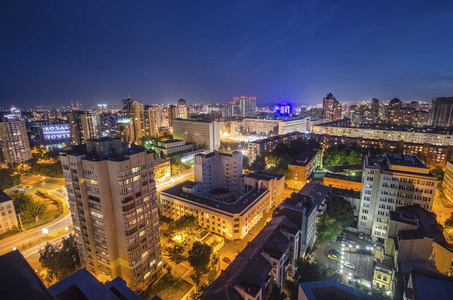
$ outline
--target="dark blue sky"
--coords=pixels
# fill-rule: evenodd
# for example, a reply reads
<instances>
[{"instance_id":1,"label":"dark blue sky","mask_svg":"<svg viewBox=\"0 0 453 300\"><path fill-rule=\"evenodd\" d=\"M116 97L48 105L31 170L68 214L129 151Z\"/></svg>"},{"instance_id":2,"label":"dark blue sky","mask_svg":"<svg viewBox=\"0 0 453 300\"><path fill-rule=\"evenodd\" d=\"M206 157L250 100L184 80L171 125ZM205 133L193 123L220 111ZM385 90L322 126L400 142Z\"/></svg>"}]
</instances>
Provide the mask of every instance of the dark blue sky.
<instances>
[{"instance_id":1,"label":"dark blue sky","mask_svg":"<svg viewBox=\"0 0 453 300\"><path fill-rule=\"evenodd\" d=\"M258 104L283 101L305 104L318 103L330 91L339 100L357 101L377 97L384 101L397 96L403 100L428 100L434 97L453 95L453 1L326 1L214 0L174 1L168 0L140 1L26 1L2 0L0 4L0 106L16 106L66 104L73 100L86 105L100 103L118 104L128 95L145 103L175 103L181 96L191 102L213 102L230 100L233 96L256 95Z\"/></svg>"}]
</instances>

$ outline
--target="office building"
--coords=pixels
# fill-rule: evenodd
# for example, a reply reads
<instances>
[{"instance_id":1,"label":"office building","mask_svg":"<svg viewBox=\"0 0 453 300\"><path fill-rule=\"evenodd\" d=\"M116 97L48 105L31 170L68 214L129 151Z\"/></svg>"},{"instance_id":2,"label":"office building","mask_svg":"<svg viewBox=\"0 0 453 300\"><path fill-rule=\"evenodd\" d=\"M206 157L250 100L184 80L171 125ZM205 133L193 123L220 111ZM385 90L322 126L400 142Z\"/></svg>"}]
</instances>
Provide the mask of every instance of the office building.
<instances>
[{"instance_id":1,"label":"office building","mask_svg":"<svg viewBox=\"0 0 453 300\"><path fill-rule=\"evenodd\" d=\"M165 182L171 178L171 166L170 159L164 159L160 158L154 160L154 180L155 180L157 184Z\"/></svg>"},{"instance_id":2,"label":"office building","mask_svg":"<svg viewBox=\"0 0 453 300\"><path fill-rule=\"evenodd\" d=\"M197 149L207 149L210 151L214 151L219 149L220 145L220 127L218 121L207 121L189 120L177 119L173 121L173 135L174 139L179 139L188 142L196 143Z\"/></svg>"},{"instance_id":3,"label":"office building","mask_svg":"<svg viewBox=\"0 0 453 300\"><path fill-rule=\"evenodd\" d=\"M243 129L244 133L253 134L266 135L264 136L282 135L294 132L299 132L304 133L310 130L310 117L304 117L302 118L285 118L284 120L280 119L255 119L245 118L243 121Z\"/></svg>"},{"instance_id":4,"label":"office building","mask_svg":"<svg viewBox=\"0 0 453 300\"><path fill-rule=\"evenodd\" d=\"M340 120L342 119L342 106L335 98L331 93L329 93L326 98L323 99L323 104L322 117L325 118L326 122L330 122Z\"/></svg>"},{"instance_id":5,"label":"office building","mask_svg":"<svg viewBox=\"0 0 453 300\"><path fill-rule=\"evenodd\" d=\"M299 190L304 187L305 184L310 181L312 174L318 169L322 167L322 150L320 149L307 148L304 152L299 155L295 160L291 161L288 165L288 170L291 174L287 181L288 188L292 188L296 190Z\"/></svg>"},{"instance_id":6,"label":"office building","mask_svg":"<svg viewBox=\"0 0 453 300\"><path fill-rule=\"evenodd\" d=\"M19 227L14 206L13 201L8 195L1 190L0 191L0 234L4 233L9 230L14 226L18 226Z\"/></svg>"},{"instance_id":7,"label":"office building","mask_svg":"<svg viewBox=\"0 0 453 300\"><path fill-rule=\"evenodd\" d=\"M186 181L161 192L162 214L167 217L176 220L185 215L193 215L197 220L198 225L230 240L243 239L261 219L264 215L272 210L274 203L278 203L277 199L284 186L284 175L260 171L244 176L242 174L242 155L239 151L232 154L214 152L207 154L198 154L194 156L194 173L195 181Z\"/></svg>"},{"instance_id":8,"label":"office building","mask_svg":"<svg viewBox=\"0 0 453 300\"><path fill-rule=\"evenodd\" d=\"M431 126L438 127L436 126L443 127L453 127L453 97L440 97L432 100L432 105L429 123Z\"/></svg>"},{"instance_id":9,"label":"office building","mask_svg":"<svg viewBox=\"0 0 453 300\"><path fill-rule=\"evenodd\" d=\"M262 155L273 150L276 146L282 143L286 143L292 141L305 137L305 135L296 131L296 132L289 133L284 135L280 135L259 140L251 141L247 144L247 156L251 162L255 161L257 157Z\"/></svg>"},{"instance_id":10,"label":"office building","mask_svg":"<svg viewBox=\"0 0 453 300\"><path fill-rule=\"evenodd\" d=\"M0 256L0 288L2 292L2 298L12 300L32 299L49 300L97 300L101 299L116 300L140 300L140 297L126 286L126 281L118 277L104 285L85 269L80 270L53 285L49 289L45 286L36 273L18 250L15 250Z\"/></svg>"},{"instance_id":11,"label":"office building","mask_svg":"<svg viewBox=\"0 0 453 300\"><path fill-rule=\"evenodd\" d=\"M194 144L185 142L186 141L175 139L169 139L171 140L159 141L158 141L156 146L151 146L151 148L159 154L162 153L167 156L171 156L184 153L193 151L194 149Z\"/></svg>"},{"instance_id":12,"label":"office building","mask_svg":"<svg viewBox=\"0 0 453 300\"><path fill-rule=\"evenodd\" d=\"M99 113L84 111L74 110L68 113L68 120L71 132L71 143L75 145L81 145L85 143L89 139L96 139L101 137L101 124L100 117Z\"/></svg>"},{"instance_id":13,"label":"office building","mask_svg":"<svg viewBox=\"0 0 453 300\"><path fill-rule=\"evenodd\" d=\"M153 154L136 147L123 148L120 138L103 138L96 140L87 140L85 145L75 146L70 150L61 153L61 160L74 228L81 264L96 276L110 280L118 276L122 277L132 289L139 290L145 288L161 274L162 262L159 228L159 222L155 183L154 178L154 161Z\"/></svg>"},{"instance_id":14,"label":"office building","mask_svg":"<svg viewBox=\"0 0 453 300\"><path fill-rule=\"evenodd\" d=\"M371 236L374 241L378 240L382 241L386 238L390 212L401 206L416 204L430 211L432 207L437 186L437 179L430 171L428 167L416 156L392 154L376 155L371 153L365 157L362 181L361 206L359 217L359 231Z\"/></svg>"},{"instance_id":15,"label":"office building","mask_svg":"<svg viewBox=\"0 0 453 300\"><path fill-rule=\"evenodd\" d=\"M224 190L232 193L233 201L241 192L241 177L243 169L243 156L241 152L236 151L231 154L215 151L207 154L198 154L194 156L194 181L201 183L201 195L207 195L213 191L218 190Z\"/></svg>"},{"instance_id":16,"label":"office building","mask_svg":"<svg viewBox=\"0 0 453 300\"><path fill-rule=\"evenodd\" d=\"M26 162L32 158L31 151L28 138L24 120L19 118L6 118L0 121L0 163L11 164L18 164Z\"/></svg>"},{"instance_id":17,"label":"office building","mask_svg":"<svg viewBox=\"0 0 453 300\"><path fill-rule=\"evenodd\" d=\"M213 283L206 288L200 299L204 300L219 299L217 300L238 299L250 300L253 299L266 299L272 289L273 285L277 286L280 290L287 275L293 273L294 265L296 258L299 235L296 225L285 216L281 216L271 220L256 236L237 256L233 262L227 267Z\"/></svg>"}]
</instances>

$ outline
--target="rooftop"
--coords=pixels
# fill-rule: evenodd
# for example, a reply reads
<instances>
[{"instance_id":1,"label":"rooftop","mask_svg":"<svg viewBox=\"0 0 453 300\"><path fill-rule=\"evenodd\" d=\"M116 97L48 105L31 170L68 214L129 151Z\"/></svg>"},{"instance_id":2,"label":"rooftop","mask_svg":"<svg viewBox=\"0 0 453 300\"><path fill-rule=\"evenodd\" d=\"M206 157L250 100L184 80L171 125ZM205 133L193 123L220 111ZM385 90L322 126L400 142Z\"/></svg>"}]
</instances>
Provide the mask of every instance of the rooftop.
<instances>
[{"instance_id":1,"label":"rooftop","mask_svg":"<svg viewBox=\"0 0 453 300\"><path fill-rule=\"evenodd\" d=\"M7 194L2 191L4 190L0 190L0 203L9 202L7 201L12 201L12 198L7 195Z\"/></svg>"},{"instance_id":2,"label":"rooftop","mask_svg":"<svg viewBox=\"0 0 453 300\"><path fill-rule=\"evenodd\" d=\"M420 168L429 169L417 156L408 155L392 154L386 153L385 156L389 163L393 165L404 166Z\"/></svg>"},{"instance_id":3,"label":"rooftop","mask_svg":"<svg viewBox=\"0 0 453 300\"><path fill-rule=\"evenodd\" d=\"M324 200L327 196L330 191L330 188L323 185L319 183L313 182L311 182L304 185L304 186L298 193L303 195L307 195L311 197L318 208L322 204Z\"/></svg>"},{"instance_id":4,"label":"rooftop","mask_svg":"<svg viewBox=\"0 0 453 300\"><path fill-rule=\"evenodd\" d=\"M1 298L6 299L55 299L51 292L49 292L36 273L31 267L19 251L15 250L0 256L0 282Z\"/></svg>"},{"instance_id":5,"label":"rooftop","mask_svg":"<svg viewBox=\"0 0 453 300\"><path fill-rule=\"evenodd\" d=\"M411 272L412 287L413 299L450 299L453 294L453 279L449 277L433 272L431 272L414 268Z\"/></svg>"},{"instance_id":6,"label":"rooftop","mask_svg":"<svg viewBox=\"0 0 453 300\"><path fill-rule=\"evenodd\" d=\"M192 204L202 207L207 207L215 210L220 213L238 214L246 212L250 206L252 204L258 199L268 193L269 193L267 189L254 189L244 195L234 202L228 203L223 202L212 199L199 195L192 194L184 192L183 187L192 187L199 183L192 181L186 181L181 183L162 191L162 193L176 197L180 200L189 202Z\"/></svg>"},{"instance_id":7,"label":"rooftop","mask_svg":"<svg viewBox=\"0 0 453 300\"><path fill-rule=\"evenodd\" d=\"M300 287L308 300L329 299L343 299L358 300L362 299L367 300L378 300L375 297L350 287L337 282L331 279L326 280L310 282L300 283Z\"/></svg>"},{"instance_id":8,"label":"rooftop","mask_svg":"<svg viewBox=\"0 0 453 300\"><path fill-rule=\"evenodd\" d=\"M282 174L277 173L269 172L259 170L252 173L245 175L245 177L249 177L251 178L264 180L268 181L274 179L280 180L281 179L285 176Z\"/></svg>"},{"instance_id":9,"label":"rooftop","mask_svg":"<svg viewBox=\"0 0 453 300\"><path fill-rule=\"evenodd\" d=\"M346 175L330 173L325 173L325 175L324 177L336 179L348 181L359 182L361 182L361 177L348 176Z\"/></svg>"},{"instance_id":10,"label":"rooftop","mask_svg":"<svg viewBox=\"0 0 453 300\"><path fill-rule=\"evenodd\" d=\"M312 161L317 154L321 151L320 149L308 148L294 160L290 163L290 165L305 166L311 161Z\"/></svg>"},{"instance_id":11,"label":"rooftop","mask_svg":"<svg viewBox=\"0 0 453 300\"><path fill-rule=\"evenodd\" d=\"M170 140L162 141L160 141L158 142L166 144L170 143L181 142L184 140L176 139L168 139Z\"/></svg>"},{"instance_id":12,"label":"rooftop","mask_svg":"<svg viewBox=\"0 0 453 300\"><path fill-rule=\"evenodd\" d=\"M332 188L332 196L341 196L351 198L355 198L360 199L361 192L360 191L356 191L349 189L344 189L333 187Z\"/></svg>"}]
</instances>

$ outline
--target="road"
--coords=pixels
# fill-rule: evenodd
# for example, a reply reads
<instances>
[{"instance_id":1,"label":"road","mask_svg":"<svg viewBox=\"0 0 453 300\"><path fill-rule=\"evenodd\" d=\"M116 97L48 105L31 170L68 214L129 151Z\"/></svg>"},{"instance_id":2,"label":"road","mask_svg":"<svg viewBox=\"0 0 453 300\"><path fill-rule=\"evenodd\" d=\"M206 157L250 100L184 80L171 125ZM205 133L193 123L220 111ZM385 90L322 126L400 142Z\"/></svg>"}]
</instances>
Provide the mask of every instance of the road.
<instances>
[{"instance_id":1,"label":"road","mask_svg":"<svg viewBox=\"0 0 453 300\"><path fill-rule=\"evenodd\" d=\"M182 182L186 180L194 180L194 175L193 168L189 168L191 169L184 170L176 177L172 177L168 182L159 184L160 185L156 185L156 189L159 191L165 190L165 189L175 185Z\"/></svg>"}]
</instances>

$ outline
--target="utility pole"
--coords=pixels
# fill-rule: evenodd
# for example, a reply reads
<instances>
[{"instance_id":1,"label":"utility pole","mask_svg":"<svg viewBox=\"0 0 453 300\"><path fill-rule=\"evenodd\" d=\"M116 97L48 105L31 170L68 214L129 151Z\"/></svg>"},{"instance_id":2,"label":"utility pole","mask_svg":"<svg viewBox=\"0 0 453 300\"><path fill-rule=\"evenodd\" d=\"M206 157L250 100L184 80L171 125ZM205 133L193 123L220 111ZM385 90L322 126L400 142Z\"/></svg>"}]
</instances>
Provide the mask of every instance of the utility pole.
<instances>
[{"instance_id":1,"label":"utility pole","mask_svg":"<svg viewBox=\"0 0 453 300\"><path fill-rule=\"evenodd\" d=\"M19 213L18 216L21 228L22 232L26 232L25 231L22 224L20 215L23 213Z\"/></svg>"}]
</instances>

